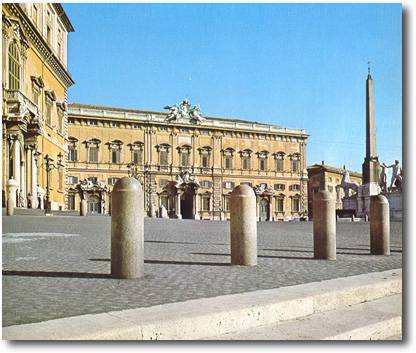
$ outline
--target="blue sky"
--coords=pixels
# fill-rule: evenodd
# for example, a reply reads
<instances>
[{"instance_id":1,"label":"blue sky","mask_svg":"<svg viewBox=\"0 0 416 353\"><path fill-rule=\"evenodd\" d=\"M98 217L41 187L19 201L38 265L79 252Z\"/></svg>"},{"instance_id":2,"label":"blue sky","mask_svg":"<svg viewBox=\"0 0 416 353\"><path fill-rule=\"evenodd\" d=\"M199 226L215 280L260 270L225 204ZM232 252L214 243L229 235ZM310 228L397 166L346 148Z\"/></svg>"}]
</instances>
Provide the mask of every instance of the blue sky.
<instances>
[{"instance_id":1,"label":"blue sky","mask_svg":"<svg viewBox=\"0 0 416 353\"><path fill-rule=\"evenodd\" d=\"M74 102L150 110L163 111L163 106L175 103L186 97L193 104L200 104L205 115L239 118L297 128L304 128L310 136L307 147L307 164L320 163L322 159L327 164L360 171L365 152L365 81L367 73L367 62L371 60L371 70L375 87L375 107L379 160L389 163L402 158L402 29L400 4L113 4L63 4L76 31L69 38L69 69L76 83L69 91L69 101Z\"/></svg>"}]
</instances>

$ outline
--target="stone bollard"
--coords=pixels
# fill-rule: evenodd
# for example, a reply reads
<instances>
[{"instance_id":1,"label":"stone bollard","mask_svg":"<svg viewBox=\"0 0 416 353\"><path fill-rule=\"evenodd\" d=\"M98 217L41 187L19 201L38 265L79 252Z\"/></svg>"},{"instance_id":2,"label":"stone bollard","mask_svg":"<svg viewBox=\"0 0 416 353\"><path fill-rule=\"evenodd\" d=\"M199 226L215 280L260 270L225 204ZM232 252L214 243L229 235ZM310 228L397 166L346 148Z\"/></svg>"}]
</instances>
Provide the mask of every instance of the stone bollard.
<instances>
[{"instance_id":1,"label":"stone bollard","mask_svg":"<svg viewBox=\"0 0 416 353\"><path fill-rule=\"evenodd\" d=\"M314 196L313 209L313 220L314 254L314 258L319 259L336 260L336 219L335 202L330 192L328 191L320 191Z\"/></svg>"},{"instance_id":2,"label":"stone bollard","mask_svg":"<svg viewBox=\"0 0 416 353\"><path fill-rule=\"evenodd\" d=\"M389 205L388 201L386 197L382 195L375 195L370 197L370 248L371 254L376 255L390 255L390 222Z\"/></svg>"},{"instance_id":3,"label":"stone bollard","mask_svg":"<svg viewBox=\"0 0 416 353\"><path fill-rule=\"evenodd\" d=\"M88 206L87 201L84 199L82 199L80 203L80 216L87 216Z\"/></svg>"},{"instance_id":4,"label":"stone bollard","mask_svg":"<svg viewBox=\"0 0 416 353\"><path fill-rule=\"evenodd\" d=\"M135 178L129 177L123 177L116 182L111 195L112 212L111 219L111 273L112 277L126 279L130 279L142 277L144 273L144 198L142 188L139 182Z\"/></svg>"},{"instance_id":5,"label":"stone bollard","mask_svg":"<svg viewBox=\"0 0 416 353\"><path fill-rule=\"evenodd\" d=\"M257 265L257 233L256 210L256 197L252 188L247 185L239 185L232 191L230 199L230 223L231 245L231 265L238 265L253 266Z\"/></svg>"},{"instance_id":6,"label":"stone bollard","mask_svg":"<svg viewBox=\"0 0 416 353\"><path fill-rule=\"evenodd\" d=\"M14 208L16 207L17 203L16 191L17 191L19 185L17 181L13 179L9 179L7 184L8 194L6 209L6 215L9 216L13 216L14 214Z\"/></svg>"}]
</instances>

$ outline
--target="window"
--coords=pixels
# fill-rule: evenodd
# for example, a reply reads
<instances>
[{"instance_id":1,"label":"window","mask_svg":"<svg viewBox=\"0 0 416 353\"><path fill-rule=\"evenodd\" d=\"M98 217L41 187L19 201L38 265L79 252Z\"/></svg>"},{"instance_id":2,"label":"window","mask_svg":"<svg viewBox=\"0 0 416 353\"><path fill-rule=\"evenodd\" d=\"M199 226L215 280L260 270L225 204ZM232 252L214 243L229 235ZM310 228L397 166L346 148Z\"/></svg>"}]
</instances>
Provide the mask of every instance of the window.
<instances>
[{"instance_id":1,"label":"window","mask_svg":"<svg viewBox=\"0 0 416 353\"><path fill-rule=\"evenodd\" d=\"M160 126L159 129L161 131L168 131L168 128L165 126Z\"/></svg>"},{"instance_id":2,"label":"window","mask_svg":"<svg viewBox=\"0 0 416 353\"><path fill-rule=\"evenodd\" d=\"M112 186L115 185L119 178L117 177L111 177L109 178L108 179L108 185Z\"/></svg>"},{"instance_id":3,"label":"window","mask_svg":"<svg viewBox=\"0 0 416 353\"><path fill-rule=\"evenodd\" d=\"M266 171L267 167L267 162L266 158L260 158L259 161L259 169L262 171Z\"/></svg>"},{"instance_id":4,"label":"window","mask_svg":"<svg viewBox=\"0 0 416 353\"><path fill-rule=\"evenodd\" d=\"M72 145L70 146L68 146L68 160L71 161L77 161L77 151L76 146Z\"/></svg>"},{"instance_id":5,"label":"window","mask_svg":"<svg viewBox=\"0 0 416 353\"><path fill-rule=\"evenodd\" d=\"M202 129L204 130L200 130L200 133L203 135L209 135L209 130Z\"/></svg>"},{"instance_id":6,"label":"window","mask_svg":"<svg viewBox=\"0 0 416 353\"><path fill-rule=\"evenodd\" d=\"M184 167L188 167L190 164L190 156L191 146L186 145L179 148L180 158L180 166Z\"/></svg>"},{"instance_id":7,"label":"window","mask_svg":"<svg viewBox=\"0 0 416 353\"><path fill-rule=\"evenodd\" d=\"M61 192L64 188L64 173L62 169L60 168L58 171L58 187Z\"/></svg>"},{"instance_id":8,"label":"window","mask_svg":"<svg viewBox=\"0 0 416 353\"><path fill-rule=\"evenodd\" d=\"M140 125L135 123L133 125L134 130L135 129L141 128L140 127Z\"/></svg>"},{"instance_id":9,"label":"window","mask_svg":"<svg viewBox=\"0 0 416 353\"><path fill-rule=\"evenodd\" d=\"M231 137L232 136L232 132L230 131L225 131L224 130L223 135L227 137Z\"/></svg>"},{"instance_id":10,"label":"window","mask_svg":"<svg viewBox=\"0 0 416 353\"><path fill-rule=\"evenodd\" d=\"M249 133L247 133L243 132L241 135L242 138L249 138L250 137Z\"/></svg>"},{"instance_id":11,"label":"window","mask_svg":"<svg viewBox=\"0 0 416 353\"><path fill-rule=\"evenodd\" d=\"M50 26L47 26L47 41L50 46L51 44L51 39L52 35L51 34L51 30Z\"/></svg>"},{"instance_id":12,"label":"window","mask_svg":"<svg viewBox=\"0 0 416 353\"><path fill-rule=\"evenodd\" d=\"M209 194L205 194L207 195L202 195L202 210L205 211L210 211L210 198L211 198Z\"/></svg>"},{"instance_id":13,"label":"window","mask_svg":"<svg viewBox=\"0 0 416 353\"><path fill-rule=\"evenodd\" d=\"M284 197L280 197L276 198L276 211L279 212L284 212Z\"/></svg>"},{"instance_id":14,"label":"window","mask_svg":"<svg viewBox=\"0 0 416 353\"><path fill-rule=\"evenodd\" d=\"M88 152L89 159L88 157L89 162L93 162L97 163L98 161L98 146L90 146L89 149L89 154Z\"/></svg>"},{"instance_id":15,"label":"window","mask_svg":"<svg viewBox=\"0 0 416 353\"><path fill-rule=\"evenodd\" d=\"M292 206L292 212L299 212L300 210L300 198L298 197L293 197L291 202Z\"/></svg>"},{"instance_id":16,"label":"window","mask_svg":"<svg viewBox=\"0 0 416 353\"><path fill-rule=\"evenodd\" d=\"M32 5L32 19L35 25L38 26L38 9L36 5Z\"/></svg>"},{"instance_id":17,"label":"window","mask_svg":"<svg viewBox=\"0 0 416 353\"><path fill-rule=\"evenodd\" d=\"M223 183L223 187L226 189L233 189L235 184L234 182L227 182L227 181Z\"/></svg>"},{"instance_id":18,"label":"window","mask_svg":"<svg viewBox=\"0 0 416 353\"><path fill-rule=\"evenodd\" d=\"M276 191L280 191L285 190L285 184L276 184L275 183L274 188Z\"/></svg>"},{"instance_id":19,"label":"window","mask_svg":"<svg viewBox=\"0 0 416 353\"><path fill-rule=\"evenodd\" d=\"M75 119L73 118L68 118L68 123L70 124L74 124L75 123Z\"/></svg>"},{"instance_id":20,"label":"window","mask_svg":"<svg viewBox=\"0 0 416 353\"><path fill-rule=\"evenodd\" d=\"M111 125L113 127L119 127L120 125L120 123L118 122L112 122Z\"/></svg>"},{"instance_id":21,"label":"window","mask_svg":"<svg viewBox=\"0 0 416 353\"><path fill-rule=\"evenodd\" d=\"M136 149L134 150L133 151L133 157L132 159L135 164L142 164L142 150Z\"/></svg>"},{"instance_id":22,"label":"window","mask_svg":"<svg viewBox=\"0 0 416 353\"><path fill-rule=\"evenodd\" d=\"M275 154L276 164L276 172L283 172L284 170L284 153L282 152L278 152L280 153Z\"/></svg>"},{"instance_id":23,"label":"window","mask_svg":"<svg viewBox=\"0 0 416 353\"><path fill-rule=\"evenodd\" d=\"M212 183L210 183L212 182L207 180L203 180L200 182L201 188L211 188Z\"/></svg>"},{"instance_id":24,"label":"window","mask_svg":"<svg viewBox=\"0 0 416 353\"><path fill-rule=\"evenodd\" d=\"M209 167L209 155L202 155L201 157L201 161L202 167Z\"/></svg>"},{"instance_id":25,"label":"window","mask_svg":"<svg viewBox=\"0 0 416 353\"><path fill-rule=\"evenodd\" d=\"M9 89L12 90L19 90L20 88L20 61L18 52L18 48L16 44L17 43L12 42L9 47Z\"/></svg>"},{"instance_id":26,"label":"window","mask_svg":"<svg viewBox=\"0 0 416 353\"><path fill-rule=\"evenodd\" d=\"M159 182L160 187L162 187L162 188L169 184L169 180L165 179L161 179Z\"/></svg>"},{"instance_id":27,"label":"window","mask_svg":"<svg viewBox=\"0 0 416 353\"><path fill-rule=\"evenodd\" d=\"M263 134L259 134L258 137L260 139L266 139L266 135Z\"/></svg>"},{"instance_id":28,"label":"window","mask_svg":"<svg viewBox=\"0 0 416 353\"><path fill-rule=\"evenodd\" d=\"M120 149L116 147L111 149L111 163L115 163L116 164L120 163Z\"/></svg>"},{"instance_id":29,"label":"window","mask_svg":"<svg viewBox=\"0 0 416 353\"><path fill-rule=\"evenodd\" d=\"M68 196L68 210L75 210L75 195L74 193L70 193Z\"/></svg>"},{"instance_id":30,"label":"window","mask_svg":"<svg viewBox=\"0 0 416 353\"><path fill-rule=\"evenodd\" d=\"M34 86L32 88L32 99L33 103L35 103L39 108L39 101L40 93L39 89Z\"/></svg>"},{"instance_id":31,"label":"window","mask_svg":"<svg viewBox=\"0 0 416 353\"><path fill-rule=\"evenodd\" d=\"M78 182L78 177L76 176L68 176L68 184L77 184Z\"/></svg>"},{"instance_id":32,"label":"window","mask_svg":"<svg viewBox=\"0 0 416 353\"><path fill-rule=\"evenodd\" d=\"M97 121L95 120L89 120L89 125L93 126L97 126Z\"/></svg>"},{"instance_id":33,"label":"window","mask_svg":"<svg viewBox=\"0 0 416 353\"><path fill-rule=\"evenodd\" d=\"M226 195L225 197L224 195L223 210L227 212L230 211L230 196Z\"/></svg>"},{"instance_id":34,"label":"window","mask_svg":"<svg viewBox=\"0 0 416 353\"><path fill-rule=\"evenodd\" d=\"M58 112L58 130L62 135L64 131L64 116L62 112Z\"/></svg>"},{"instance_id":35,"label":"window","mask_svg":"<svg viewBox=\"0 0 416 353\"><path fill-rule=\"evenodd\" d=\"M223 151L224 164L224 168L227 169L232 169L233 167L233 154L234 150L232 148L228 148Z\"/></svg>"},{"instance_id":36,"label":"window","mask_svg":"<svg viewBox=\"0 0 416 353\"><path fill-rule=\"evenodd\" d=\"M242 169L245 170L249 170L250 168L250 157L248 156L244 157L242 157Z\"/></svg>"},{"instance_id":37,"label":"window","mask_svg":"<svg viewBox=\"0 0 416 353\"><path fill-rule=\"evenodd\" d=\"M160 165L168 165L168 151L164 150L160 151Z\"/></svg>"},{"instance_id":38,"label":"window","mask_svg":"<svg viewBox=\"0 0 416 353\"><path fill-rule=\"evenodd\" d=\"M289 186L289 190L294 191L299 191L300 189L300 185L298 184L293 184Z\"/></svg>"},{"instance_id":39,"label":"window","mask_svg":"<svg viewBox=\"0 0 416 353\"><path fill-rule=\"evenodd\" d=\"M88 177L87 179L93 183L95 183L93 184L97 183L98 180L97 177Z\"/></svg>"},{"instance_id":40,"label":"window","mask_svg":"<svg viewBox=\"0 0 416 353\"><path fill-rule=\"evenodd\" d=\"M224 159L225 168L228 169L232 169L232 156L225 156Z\"/></svg>"},{"instance_id":41,"label":"window","mask_svg":"<svg viewBox=\"0 0 416 353\"><path fill-rule=\"evenodd\" d=\"M52 124L52 104L47 98L47 100L45 104L46 108L46 123L51 126Z\"/></svg>"},{"instance_id":42,"label":"window","mask_svg":"<svg viewBox=\"0 0 416 353\"><path fill-rule=\"evenodd\" d=\"M297 154L292 155L292 161L291 159L292 168L291 168L293 173L299 173L300 171L300 154L296 153Z\"/></svg>"}]
</instances>

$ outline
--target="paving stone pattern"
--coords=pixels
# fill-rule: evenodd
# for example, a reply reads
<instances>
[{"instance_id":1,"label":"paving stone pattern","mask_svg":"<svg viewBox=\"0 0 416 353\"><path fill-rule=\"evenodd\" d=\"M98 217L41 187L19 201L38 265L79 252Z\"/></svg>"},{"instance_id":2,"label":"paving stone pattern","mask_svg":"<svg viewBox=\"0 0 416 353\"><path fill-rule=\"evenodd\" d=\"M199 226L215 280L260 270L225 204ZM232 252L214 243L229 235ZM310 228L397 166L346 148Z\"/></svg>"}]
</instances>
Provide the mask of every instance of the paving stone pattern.
<instances>
[{"instance_id":1,"label":"paving stone pattern","mask_svg":"<svg viewBox=\"0 0 416 353\"><path fill-rule=\"evenodd\" d=\"M90 313L98 313L235 293L287 286L402 267L402 223L391 222L391 256L369 256L369 223L337 223L337 261L313 260L312 223L308 222L262 222L258 223L258 267L230 266L229 222L152 219L145 219L145 277L137 280L119 280L110 278L110 216L64 217L15 216L3 218L3 326L29 323Z\"/></svg>"}]
</instances>

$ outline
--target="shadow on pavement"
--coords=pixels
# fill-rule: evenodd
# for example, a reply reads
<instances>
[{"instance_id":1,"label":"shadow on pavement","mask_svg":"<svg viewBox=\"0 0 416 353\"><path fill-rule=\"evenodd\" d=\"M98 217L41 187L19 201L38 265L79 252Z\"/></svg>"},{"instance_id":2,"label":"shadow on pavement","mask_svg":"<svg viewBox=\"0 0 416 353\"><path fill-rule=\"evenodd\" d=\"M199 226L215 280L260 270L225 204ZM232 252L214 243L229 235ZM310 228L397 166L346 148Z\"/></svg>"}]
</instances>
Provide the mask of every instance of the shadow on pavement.
<instances>
[{"instance_id":1,"label":"shadow on pavement","mask_svg":"<svg viewBox=\"0 0 416 353\"><path fill-rule=\"evenodd\" d=\"M16 276L39 277L53 277L76 278L112 278L111 274L95 273L90 273L68 272L59 272L37 271L23 271L3 270L2 272L3 276Z\"/></svg>"},{"instance_id":2,"label":"shadow on pavement","mask_svg":"<svg viewBox=\"0 0 416 353\"><path fill-rule=\"evenodd\" d=\"M230 266L230 264L228 263L224 263L204 262L197 262L183 261L163 260L144 260L144 263L155 264L163 264L184 265L195 265L216 266ZM108 259L88 259L91 261L106 261L110 262L112 260Z\"/></svg>"}]
</instances>

